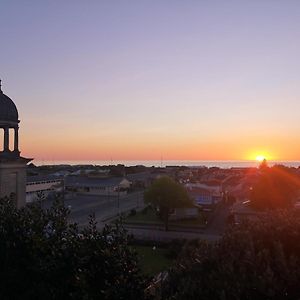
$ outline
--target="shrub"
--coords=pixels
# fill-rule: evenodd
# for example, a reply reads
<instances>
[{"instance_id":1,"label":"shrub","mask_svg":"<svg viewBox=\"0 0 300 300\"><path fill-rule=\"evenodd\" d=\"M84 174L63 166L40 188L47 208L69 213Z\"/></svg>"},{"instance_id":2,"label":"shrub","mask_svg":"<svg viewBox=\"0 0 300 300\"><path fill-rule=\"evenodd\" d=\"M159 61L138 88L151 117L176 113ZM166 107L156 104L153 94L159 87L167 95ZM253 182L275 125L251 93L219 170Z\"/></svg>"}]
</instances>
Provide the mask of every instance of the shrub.
<instances>
[{"instance_id":1,"label":"shrub","mask_svg":"<svg viewBox=\"0 0 300 300\"><path fill-rule=\"evenodd\" d=\"M136 209L131 209L129 215L130 216L135 216L137 212L136 213Z\"/></svg>"},{"instance_id":2,"label":"shrub","mask_svg":"<svg viewBox=\"0 0 300 300\"><path fill-rule=\"evenodd\" d=\"M2 199L0 203L0 299L134 299L145 299L144 290L147 282L140 272L136 253L128 246L129 238L122 226L118 223L114 226L105 226L102 231L97 231L95 219L91 215L88 227L81 229L76 225L68 222L69 211L58 199L50 209L43 209L40 202L34 203L18 211L9 199Z\"/></svg>"},{"instance_id":3,"label":"shrub","mask_svg":"<svg viewBox=\"0 0 300 300\"><path fill-rule=\"evenodd\" d=\"M186 241L182 239L182 240L179 239L175 239L171 241L168 246L168 251L166 255L166 257L167 257L171 259L175 259L179 256Z\"/></svg>"},{"instance_id":4,"label":"shrub","mask_svg":"<svg viewBox=\"0 0 300 300\"><path fill-rule=\"evenodd\" d=\"M170 270L169 275L163 286L163 299L210 299L251 300L300 299L300 291L299 287L300 277L300 216L292 212L275 212L258 222L254 223L248 222L241 225L231 227L219 242L212 244L200 241L185 244L183 251L174 268Z\"/></svg>"}]
</instances>

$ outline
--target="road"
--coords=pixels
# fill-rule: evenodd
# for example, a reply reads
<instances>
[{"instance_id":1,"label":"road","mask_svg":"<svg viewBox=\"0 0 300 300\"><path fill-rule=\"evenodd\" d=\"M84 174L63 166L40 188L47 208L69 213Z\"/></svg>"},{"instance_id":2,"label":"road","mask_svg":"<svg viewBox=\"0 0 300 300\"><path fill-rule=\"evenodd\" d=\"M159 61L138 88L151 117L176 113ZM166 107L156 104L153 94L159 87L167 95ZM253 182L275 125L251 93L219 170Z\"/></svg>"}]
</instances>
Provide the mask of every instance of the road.
<instances>
[{"instance_id":1,"label":"road","mask_svg":"<svg viewBox=\"0 0 300 300\"><path fill-rule=\"evenodd\" d=\"M80 225L88 225L88 218L91 214L95 214L96 221L98 222L99 227L103 226L109 219L114 217L121 213L127 212L134 208L136 209L140 209L144 206L143 195L143 191L128 194L120 197L116 196L85 195L84 194L76 195L70 199L65 199L65 205L70 208L71 212L70 216L70 220L79 224ZM45 207L49 207L53 200L45 200Z\"/></svg>"},{"instance_id":2,"label":"road","mask_svg":"<svg viewBox=\"0 0 300 300\"><path fill-rule=\"evenodd\" d=\"M143 191L128 194L119 198L118 196L114 196L76 195L70 199L65 199L65 205L71 209L70 220L82 226L88 225L90 215L95 214L96 221L99 229L109 222L119 214L127 212L134 208L137 209L141 209L145 206L143 199ZM169 241L173 239L179 239L183 238L188 239L196 239L198 238L210 241L218 240L223 232L225 227L225 222L229 209L221 204L213 214L213 217L206 228L197 232L197 230L180 229L167 231L167 232L158 227L156 228L152 226L139 226L125 225L126 229L138 239L161 241ZM47 199L44 206L49 207L53 201Z\"/></svg>"}]
</instances>

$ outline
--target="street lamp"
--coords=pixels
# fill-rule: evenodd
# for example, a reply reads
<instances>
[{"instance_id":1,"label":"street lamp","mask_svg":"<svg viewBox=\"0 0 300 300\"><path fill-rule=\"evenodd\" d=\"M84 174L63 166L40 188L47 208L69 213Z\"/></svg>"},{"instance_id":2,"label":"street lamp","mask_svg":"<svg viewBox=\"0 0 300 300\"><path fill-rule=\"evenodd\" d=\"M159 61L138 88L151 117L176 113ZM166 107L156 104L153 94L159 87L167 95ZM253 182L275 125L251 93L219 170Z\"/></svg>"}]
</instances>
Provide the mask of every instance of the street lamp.
<instances>
[{"instance_id":1,"label":"street lamp","mask_svg":"<svg viewBox=\"0 0 300 300\"><path fill-rule=\"evenodd\" d=\"M118 200L117 198L118 202L117 204L118 208L118 215L120 215L120 195L119 186L118 188L118 198L117 196Z\"/></svg>"}]
</instances>

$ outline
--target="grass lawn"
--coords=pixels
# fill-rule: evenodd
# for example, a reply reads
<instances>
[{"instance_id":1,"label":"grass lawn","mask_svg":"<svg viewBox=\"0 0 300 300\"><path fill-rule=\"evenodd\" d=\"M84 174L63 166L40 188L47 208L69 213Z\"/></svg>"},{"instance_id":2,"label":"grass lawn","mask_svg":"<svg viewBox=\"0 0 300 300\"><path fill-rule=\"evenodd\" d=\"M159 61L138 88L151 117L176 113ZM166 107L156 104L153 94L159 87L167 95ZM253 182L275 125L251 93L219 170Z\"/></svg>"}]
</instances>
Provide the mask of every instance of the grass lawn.
<instances>
[{"instance_id":1,"label":"grass lawn","mask_svg":"<svg viewBox=\"0 0 300 300\"><path fill-rule=\"evenodd\" d=\"M157 274L162 271L167 270L172 264L172 260L166 257L167 249L157 247L154 251L153 247L147 246L133 246L136 250L138 253L140 261L140 267L142 271L145 275L153 276Z\"/></svg>"},{"instance_id":2,"label":"grass lawn","mask_svg":"<svg viewBox=\"0 0 300 300\"><path fill-rule=\"evenodd\" d=\"M169 224L172 225L187 227L189 226L194 227L205 227L206 223L205 224L205 219L200 216L198 218L194 219L188 219L182 220L172 221L171 220Z\"/></svg>"},{"instance_id":3,"label":"grass lawn","mask_svg":"<svg viewBox=\"0 0 300 300\"><path fill-rule=\"evenodd\" d=\"M140 211L135 214L137 215L129 216L125 219L125 223L143 223L147 224L151 223L154 224L158 224L156 223L162 224L162 221L160 220L152 209L148 209L146 214Z\"/></svg>"},{"instance_id":4,"label":"grass lawn","mask_svg":"<svg viewBox=\"0 0 300 300\"><path fill-rule=\"evenodd\" d=\"M136 215L134 215L126 217L125 222L125 223L152 224L163 224L163 223L155 213L152 209L148 209L146 214L141 212L141 211L137 212ZM201 214L197 219L193 219L179 220L169 221L169 225L173 225L185 227L190 227L188 226L195 227L205 227L205 218Z\"/></svg>"}]
</instances>

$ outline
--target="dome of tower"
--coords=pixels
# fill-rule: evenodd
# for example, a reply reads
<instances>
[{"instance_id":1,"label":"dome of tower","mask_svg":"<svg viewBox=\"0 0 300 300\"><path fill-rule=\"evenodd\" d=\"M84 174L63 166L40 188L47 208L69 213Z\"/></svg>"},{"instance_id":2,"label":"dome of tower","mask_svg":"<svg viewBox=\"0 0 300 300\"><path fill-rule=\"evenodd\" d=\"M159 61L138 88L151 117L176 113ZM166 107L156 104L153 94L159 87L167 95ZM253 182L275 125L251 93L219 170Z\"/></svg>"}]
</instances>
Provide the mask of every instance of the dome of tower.
<instances>
[{"instance_id":1,"label":"dome of tower","mask_svg":"<svg viewBox=\"0 0 300 300\"><path fill-rule=\"evenodd\" d=\"M15 104L14 103L11 99L2 92L1 87L1 80L0 82L0 122L3 121L14 122L18 122L18 111Z\"/></svg>"}]
</instances>

